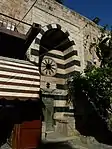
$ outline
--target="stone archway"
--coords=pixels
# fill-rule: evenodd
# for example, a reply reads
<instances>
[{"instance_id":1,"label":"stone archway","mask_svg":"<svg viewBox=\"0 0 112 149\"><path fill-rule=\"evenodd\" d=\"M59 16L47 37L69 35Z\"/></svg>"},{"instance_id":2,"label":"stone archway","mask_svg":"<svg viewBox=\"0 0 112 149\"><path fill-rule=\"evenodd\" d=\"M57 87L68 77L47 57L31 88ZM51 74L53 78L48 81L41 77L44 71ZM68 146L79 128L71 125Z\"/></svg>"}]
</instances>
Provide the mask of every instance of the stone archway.
<instances>
[{"instance_id":1,"label":"stone archway","mask_svg":"<svg viewBox=\"0 0 112 149\"><path fill-rule=\"evenodd\" d=\"M75 42L72 40L70 35L68 31L64 30L59 24L50 24L41 28L41 30L38 34L36 38L32 43L30 47L27 52L27 56L29 60L33 62L40 67L41 62L44 56L47 54L53 58L54 59L55 59L58 64L58 69L57 73L54 77L56 78L52 79L51 78L52 82L57 79L57 80L61 80L55 85L57 85L57 89L63 89L62 95L66 96L65 95L66 93L65 81L62 82L62 78L63 80L67 79L70 76L75 74L73 73L77 73L77 70L75 70L75 67L80 67L80 61L76 59L75 59L78 55L78 53L76 49L75 48ZM63 98L65 99L65 97ZM79 74L79 71L78 72Z\"/></svg>"},{"instance_id":2,"label":"stone archway","mask_svg":"<svg viewBox=\"0 0 112 149\"><path fill-rule=\"evenodd\" d=\"M27 55L28 59L37 65L40 66L42 60L44 56L48 56L55 60L58 65L58 69L56 75L52 77L47 77L43 79L44 80L51 81L52 88L56 91L57 91L57 96L54 91L52 94L47 89L47 95L45 94L43 95L45 98L49 96L49 99L54 98L55 101L53 106L54 106L56 118L62 117L64 112L68 112L69 111L69 107L67 107L65 103L67 99L67 94L66 83L65 83L69 73L74 74L71 72L75 72L75 70L73 70L73 66L78 65L80 66L80 61L77 61L74 56L74 55L77 56L77 50L75 50L75 42L72 40L68 31L63 30L63 28L58 24L49 24L49 25L42 27L41 31L39 33L36 38L31 45L28 51L27 50ZM41 78L43 77L41 74ZM46 86L46 84L43 85ZM54 87L55 85L55 88L52 87ZM50 106L52 105L47 105ZM42 82L42 78L41 81Z\"/></svg>"},{"instance_id":3,"label":"stone archway","mask_svg":"<svg viewBox=\"0 0 112 149\"><path fill-rule=\"evenodd\" d=\"M39 59L38 57L43 55L43 56L49 51L53 49L57 49L56 48L60 51L62 51L63 46L65 50L66 49L67 49L72 46L72 48L75 44L75 43L71 38L68 31L66 31L58 24L50 24L48 25L47 25L41 28L41 30L38 34L36 38L32 43L30 47L27 52L27 56L30 61L37 63L39 63ZM59 34L59 35L56 39L54 38L54 41L55 43L58 38L58 41L61 40L61 42L64 42L63 40L65 39L65 43L61 43L63 44L60 43L60 45L59 47L59 42L54 45L56 46L54 47L55 46L51 44L53 43L49 41L47 46L51 45L50 49L49 47L46 47L41 44L43 43L41 42L46 41L47 37L46 39L45 36L48 37L46 36L50 33L53 34L49 36L52 37L56 37L55 36L58 32Z\"/></svg>"}]
</instances>

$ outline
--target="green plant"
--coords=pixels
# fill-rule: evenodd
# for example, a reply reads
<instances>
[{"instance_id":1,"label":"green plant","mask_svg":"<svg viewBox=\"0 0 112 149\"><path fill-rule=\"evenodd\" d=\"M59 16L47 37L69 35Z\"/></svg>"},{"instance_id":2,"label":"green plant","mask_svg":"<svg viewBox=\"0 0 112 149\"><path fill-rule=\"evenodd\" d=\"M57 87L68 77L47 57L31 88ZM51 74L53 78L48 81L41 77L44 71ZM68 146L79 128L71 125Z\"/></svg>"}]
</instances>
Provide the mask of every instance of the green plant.
<instances>
[{"instance_id":1,"label":"green plant","mask_svg":"<svg viewBox=\"0 0 112 149\"><path fill-rule=\"evenodd\" d=\"M57 0L55 1L61 4L63 4L63 0Z\"/></svg>"},{"instance_id":2,"label":"green plant","mask_svg":"<svg viewBox=\"0 0 112 149\"><path fill-rule=\"evenodd\" d=\"M100 67L105 67L107 66L112 67L112 26L110 32L109 30L107 31L108 26L106 25L105 27L101 28L101 33L100 37L96 38L98 39L92 43L91 43L89 51L90 51L91 54L91 50L94 46L94 49L96 53L96 54L99 59L101 63Z\"/></svg>"},{"instance_id":3,"label":"green plant","mask_svg":"<svg viewBox=\"0 0 112 149\"><path fill-rule=\"evenodd\" d=\"M112 131L112 111L111 107L112 93L112 29L111 31L107 31L107 25L106 27L102 28L100 37L95 41L91 45L89 51L90 49L90 53L93 46L98 58L101 63L100 67L98 68L92 65L86 68L83 74L76 75L75 74L69 82L68 80L68 88L69 98L71 102L72 100L74 107L74 115L77 123L78 120L79 122L77 126L78 130L82 129L84 135L86 134L93 135L94 137L95 132L97 132L101 133L101 136L105 136L105 133L108 132L109 136L111 136L108 131ZM102 133L104 128L105 128L103 135ZM105 123L102 125L103 121ZM101 126L103 128L100 130ZM107 136L104 138L107 138L108 134ZM93 128L96 127L95 129Z\"/></svg>"}]
</instances>

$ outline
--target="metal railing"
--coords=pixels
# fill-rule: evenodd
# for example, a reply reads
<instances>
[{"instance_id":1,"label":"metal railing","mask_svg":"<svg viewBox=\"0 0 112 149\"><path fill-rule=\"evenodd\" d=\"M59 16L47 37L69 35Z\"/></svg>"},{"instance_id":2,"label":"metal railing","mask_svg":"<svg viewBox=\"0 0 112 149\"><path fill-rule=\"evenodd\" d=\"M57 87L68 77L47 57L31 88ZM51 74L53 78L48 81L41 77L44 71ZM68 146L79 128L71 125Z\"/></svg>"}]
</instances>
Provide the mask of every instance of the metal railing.
<instances>
[{"instance_id":1,"label":"metal railing","mask_svg":"<svg viewBox=\"0 0 112 149\"><path fill-rule=\"evenodd\" d=\"M16 25L17 24L13 23L10 21L3 19L0 18L0 27L1 27L5 28L9 30L16 31L15 29Z\"/></svg>"}]
</instances>

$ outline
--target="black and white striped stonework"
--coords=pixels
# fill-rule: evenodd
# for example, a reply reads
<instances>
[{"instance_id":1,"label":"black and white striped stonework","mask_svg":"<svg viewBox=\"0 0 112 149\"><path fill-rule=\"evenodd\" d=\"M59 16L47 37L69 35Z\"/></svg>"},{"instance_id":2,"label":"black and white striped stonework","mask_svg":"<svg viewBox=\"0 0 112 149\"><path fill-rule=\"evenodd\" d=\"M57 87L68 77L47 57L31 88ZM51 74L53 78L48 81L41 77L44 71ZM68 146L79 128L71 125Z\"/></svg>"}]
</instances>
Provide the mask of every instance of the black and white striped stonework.
<instances>
[{"instance_id":1,"label":"black and white striped stonework","mask_svg":"<svg viewBox=\"0 0 112 149\"><path fill-rule=\"evenodd\" d=\"M50 30L53 29L58 29L67 34L68 34L69 37L68 37L71 42L71 45L70 45L65 49L62 51L57 50L55 49L48 51L48 53L44 56L46 57L50 57L56 61L58 67L56 75L52 77L41 76L41 81L49 80L52 82L56 82L57 90L63 94L52 95L48 95L54 98L54 108L55 112L70 112L69 108L66 103L67 98L68 100L67 93L67 89L66 82L67 78L77 73L80 73L81 67L80 60L78 54L78 49L76 49L75 44L70 37L68 32L64 31L62 27L58 24L51 24L42 28L42 29L39 34L38 34L36 38L31 45L28 51L27 50L28 59L29 57L30 61L35 62L38 64L39 60L39 53L41 40L45 33Z\"/></svg>"},{"instance_id":2,"label":"black and white striped stonework","mask_svg":"<svg viewBox=\"0 0 112 149\"><path fill-rule=\"evenodd\" d=\"M61 52L57 50L52 50L48 52L48 53L45 57L49 56L47 57L54 59L57 64L58 68L57 70L57 74L55 76L51 77L49 77L49 80L51 82L56 82L56 86L58 91L63 93L61 94L63 95L58 94L60 95L54 95L53 100L54 98L54 108L55 112L70 112L69 108L66 103L66 102L68 98L67 93L68 95L66 81L68 77L68 74L66 72L66 63L65 63L68 58L65 59L66 54L65 57L63 53L64 52ZM42 81L46 80L46 78L48 81L48 78L45 77L47 76L42 76L41 79L42 77ZM69 75L73 73L79 73L78 71L74 71L72 70L73 72L71 73L70 71ZM71 55L71 57L73 56L75 55ZM68 62L69 64L69 61Z\"/></svg>"},{"instance_id":3,"label":"black and white striped stonework","mask_svg":"<svg viewBox=\"0 0 112 149\"><path fill-rule=\"evenodd\" d=\"M31 61L37 63L38 63L39 59L38 60L39 50L41 53L40 48L41 45L40 44L42 38L47 31L54 29L60 30L66 34L67 34L68 37L69 35L70 34L66 31L64 31L62 27L58 24L50 24L48 25L47 25L41 28L41 30L38 34L34 41L32 43L30 47L27 51L27 56L30 60Z\"/></svg>"},{"instance_id":4,"label":"black and white striped stonework","mask_svg":"<svg viewBox=\"0 0 112 149\"><path fill-rule=\"evenodd\" d=\"M27 55L30 60L30 61L35 62L38 64L39 60L39 56L38 58L39 55L40 45L41 47L40 43L42 38L46 32L52 29L58 29L65 33L66 34L68 34L67 36L69 36L68 38L71 42L71 46L64 50L63 53L64 57L62 58L61 55L58 55L54 53L51 54L55 54L56 57L64 59L65 61L65 62L64 66L66 70L66 74L62 76L65 78L66 76L70 76L74 73L76 72L80 72L80 60L78 56L78 49L75 48L75 44L73 40L70 38L72 37L70 37L68 32L64 30L63 29L59 24L50 24L48 25L43 27L39 33L38 34L36 38L32 43L28 51L27 50ZM60 66L61 68L61 63Z\"/></svg>"},{"instance_id":5,"label":"black and white striped stonework","mask_svg":"<svg viewBox=\"0 0 112 149\"><path fill-rule=\"evenodd\" d=\"M31 62L20 60L10 58L2 57L0 55L0 98L4 98L8 100L12 100L16 98L20 99L21 100L27 100L29 99L36 100L38 97L39 99L40 81L40 75L38 69L38 67L34 66Z\"/></svg>"}]
</instances>

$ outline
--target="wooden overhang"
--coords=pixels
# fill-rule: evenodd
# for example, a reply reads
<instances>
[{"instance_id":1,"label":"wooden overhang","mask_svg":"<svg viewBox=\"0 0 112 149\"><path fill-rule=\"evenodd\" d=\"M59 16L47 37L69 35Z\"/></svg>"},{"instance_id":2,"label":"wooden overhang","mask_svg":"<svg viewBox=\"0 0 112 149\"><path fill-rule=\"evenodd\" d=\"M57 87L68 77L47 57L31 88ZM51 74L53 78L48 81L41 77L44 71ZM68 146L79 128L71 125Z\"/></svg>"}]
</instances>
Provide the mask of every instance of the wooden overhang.
<instances>
[{"instance_id":1,"label":"wooden overhang","mask_svg":"<svg viewBox=\"0 0 112 149\"><path fill-rule=\"evenodd\" d=\"M14 94L15 89L14 86L17 86L14 84L12 84L11 80L15 78L14 73L17 74L15 73L21 74L17 76L16 75L16 80L20 78L23 79L21 75L22 73L23 67L23 63L22 65L19 61L25 60L25 55L28 48L36 37L38 33L39 33L41 29L39 24L33 23L30 28L28 32L26 34L22 34L16 31L12 31L2 26L0 26L0 54L1 60L0 64L2 68L0 70L3 74L1 72L1 82L3 82L2 77L8 80L9 81L4 82L3 87L1 84L1 95L3 95L3 98L0 98L0 122L1 126L0 131L0 146L6 143L7 139L11 134L14 124L20 124L25 121L40 120L40 117L43 117L42 108L43 104L40 99L40 98L36 100L31 100L33 99L29 98L25 100L20 100L20 98L19 97L15 97L13 101L11 92ZM28 78L25 78L24 84L21 80L21 83L22 84L24 85ZM10 85L8 86L13 85L13 88L8 88L7 83ZM37 75L37 73L36 68L32 68L34 73L35 70ZM24 66L27 66L24 70L28 69L29 65L30 64ZM30 77L28 81L30 80L31 83L31 76L29 75ZM21 89L21 93L23 92L22 88L19 89ZM17 66L22 66L22 68L21 68ZM29 90L28 92L28 98L29 96ZM11 97L10 99L9 97L9 93ZM18 84L20 81L16 82ZM6 91L5 91L7 88L7 94ZM28 61L24 61L25 63ZM15 72L14 68L16 68ZM10 74L9 78L8 74ZM33 81L34 83L34 79L33 77ZM17 96L17 94L14 95ZM6 66L5 68L3 67Z\"/></svg>"},{"instance_id":2,"label":"wooden overhang","mask_svg":"<svg viewBox=\"0 0 112 149\"><path fill-rule=\"evenodd\" d=\"M9 30L1 26L0 29L0 56L3 56L13 58L20 59L24 60L25 58L25 54L28 48L32 42L36 37L37 33L38 34L40 30L41 29L39 24L33 23L29 30L26 34L22 34L16 31Z\"/></svg>"}]
</instances>

